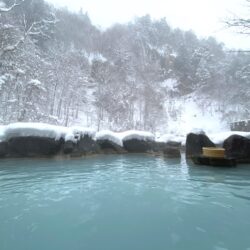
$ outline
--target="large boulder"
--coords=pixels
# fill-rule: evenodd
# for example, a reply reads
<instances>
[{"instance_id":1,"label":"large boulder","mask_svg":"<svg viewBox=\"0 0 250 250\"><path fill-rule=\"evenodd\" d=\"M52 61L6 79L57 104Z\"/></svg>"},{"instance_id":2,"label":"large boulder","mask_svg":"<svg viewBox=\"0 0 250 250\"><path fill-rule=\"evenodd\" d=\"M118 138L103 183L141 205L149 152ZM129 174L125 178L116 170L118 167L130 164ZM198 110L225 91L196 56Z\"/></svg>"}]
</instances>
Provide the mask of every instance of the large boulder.
<instances>
[{"instance_id":1,"label":"large boulder","mask_svg":"<svg viewBox=\"0 0 250 250\"><path fill-rule=\"evenodd\" d=\"M153 152L154 148L154 142L150 140L131 139L130 139L123 141L124 148L127 152L132 153L148 153Z\"/></svg>"},{"instance_id":2,"label":"large boulder","mask_svg":"<svg viewBox=\"0 0 250 250\"><path fill-rule=\"evenodd\" d=\"M164 156L168 158L181 158L180 148L179 150L179 148L171 147L166 147L163 151Z\"/></svg>"},{"instance_id":3,"label":"large boulder","mask_svg":"<svg viewBox=\"0 0 250 250\"><path fill-rule=\"evenodd\" d=\"M180 149L182 145L181 142L172 141L168 141L167 143L166 141L166 145L169 147L173 147L178 148Z\"/></svg>"},{"instance_id":4,"label":"large boulder","mask_svg":"<svg viewBox=\"0 0 250 250\"><path fill-rule=\"evenodd\" d=\"M7 142L3 141L5 142L0 142L0 158L3 157L7 156L8 154L8 142Z\"/></svg>"},{"instance_id":5,"label":"large boulder","mask_svg":"<svg viewBox=\"0 0 250 250\"><path fill-rule=\"evenodd\" d=\"M186 158L190 158L193 156L197 156L202 154L202 148L205 147L215 147L215 144L203 133L197 134L193 133L189 133L187 136L186 141Z\"/></svg>"},{"instance_id":6,"label":"large boulder","mask_svg":"<svg viewBox=\"0 0 250 250\"><path fill-rule=\"evenodd\" d=\"M122 147L114 142L110 140L104 139L106 140L97 140L97 144L99 145L101 152L101 153L110 154L119 154L126 153L126 150Z\"/></svg>"},{"instance_id":7,"label":"large boulder","mask_svg":"<svg viewBox=\"0 0 250 250\"><path fill-rule=\"evenodd\" d=\"M31 136L27 137L14 137L8 140L8 155L12 157L18 157L47 156L51 156L55 155L59 153L62 147L63 141L45 137L36 137Z\"/></svg>"},{"instance_id":8,"label":"large boulder","mask_svg":"<svg viewBox=\"0 0 250 250\"><path fill-rule=\"evenodd\" d=\"M181 143L175 142L169 141L171 142L155 142L154 145L154 151L155 153L163 155L168 158L180 158L181 156L180 150L181 148Z\"/></svg>"},{"instance_id":9,"label":"large boulder","mask_svg":"<svg viewBox=\"0 0 250 250\"><path fill-rule=\"evenodd\" d=\"M247 138L239 135L232 135L224 141L223 146L224 147L226 152L226 156L230 158L235 158L237 162L242 163L250 163L250 139Z\"/></svg>"}]
</instances>

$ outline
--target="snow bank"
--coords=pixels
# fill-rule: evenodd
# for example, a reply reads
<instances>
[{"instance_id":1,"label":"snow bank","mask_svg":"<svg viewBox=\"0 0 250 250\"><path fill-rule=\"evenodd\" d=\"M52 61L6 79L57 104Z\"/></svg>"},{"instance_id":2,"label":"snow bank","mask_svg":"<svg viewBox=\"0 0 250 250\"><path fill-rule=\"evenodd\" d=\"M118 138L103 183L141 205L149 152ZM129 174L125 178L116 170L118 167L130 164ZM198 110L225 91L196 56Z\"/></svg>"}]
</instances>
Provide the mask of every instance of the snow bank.
<instances>
[{"instance_id":1,"label":"snow bank","mask_svg":"<svg viewBox=\"0 0 250 250\"><path fill-rule=\"evenodd\" d=\"M144 131L131 130L129 131L128 131L120 133L121 137L122 135L122 140L125 141L135 139L147 141L146 140L152 141L155 140L155 136L152 133Z\"/></svg>"},{"instance_id":2,"label":"snow bank","mask_svg":"<svg viewBox=\"0 0 250 250\"><path fill-rule=\"evenodd\" d=\"M65 141L76 141L80 139L82 137L86 135L94 139L96 132L94 129L77 126L72 127L68 128L69 132L67 133L65 137Z\"/></svg>"},{"instance_id":3,"label":"snow bank","mask_svg":"<svg viewBox=\"0 0 250 250\"><path fill-rule=\"evenodd\" d=\"M223 143L226 139L232 135L239 135L247 138L250 139L250 132L232 131L226 131L224 132L212 133L208 133L206 134L210 139L212 142L219 145ZM180 142L183 145L185 145L186 140L186 136L170 134L165 134L156 139L157 142L164 142L166 143L170 141ZM194 129L190 132L197 134L204 134L204 130Z\"/></svg>"},{"instance_id":4,"label":"snow bank","mask_svg":"<svg viewBox=\"0 0 250 250\"><path fill-rule=\"evenodd\" d=\"M157 142L161 142L165 143L170 142L177 142L183 144L181 145L185 144L186 137L181 135L168 134L164 134L166 135L163 135L156 139Z\"/></svg>"},{"instance_id":5,"label":"snow bank","mask_svg":"<svg viewBox=\"0 0 250 250\"><path fill-rule=\"evenodd\" d=\"M154 140L155 136L151 133L143 131L138 131L134 130L118 133L106 130L102 131L96 133L96 131L92 129L78 126L72 127L68 127L58 126L41 123L14 123L9 125L3 126L0 125L0 141L5 141L15 137L26 137L30 136L39 137L51 138L56 140L63 139L66 141L72 141L77 142L82 136L87 135L96 140L108 140L113 142L123 147L123 141L132 139L147 140Z\"/></svg>"},{"instance_id":6,"label":"snow bank","mask_svg":"<svg viewBox=\"0 0 250 250\"><path fill-rule=\"evenodd\" d=\"M224 141L226 139L232 135L239 135L250 139L250 132L233 131L228 131L226 132L215 133L207 134L207 135L211 140L213 142L216 144L222 144Z\"/></svg>"},{"instance_id":7,"label":"snow bank","mask_svg":"<svg viewBox=\"0 0 250 250\"><path fill-rule=\"evenodd\" d=\"M8 125L4 126L0 126L0 141L3 141L8 140L14 137L26 137L30 136L50 138L57 140L61 139L62 138L66 140L66 141L70 140L75 142L79 139L81 135L85 135L86 134L92 137L94 137L95 132L92 130L87 128L75 127L70 128L61 126L58 126L41 123L15 123Z\"/></svg>"},{"instance_id":8,"label":"snow bank","mask_svg":"<svg viewBox=\"0 0 250 250\"><path fill-rule=\"evenodd\" d=\"M135 139L142 140L148 140L153 141L155 138L153 134L149 132L133 130L122 132L114 132L106 130L98 132L97 132L96 136L96 140L108 140L121 146L123 146L123 142L127 140Z\"/></svg>"},{"instance_id":9,"label":"snow bank","mask_svg":"<svg viewBox=\"0 0 250 250\"><path fill-rule=\"evenodd\" d=\"M121 146L123 146L123 143L121 133L116 133L108 130L104 130L104 131L97 132L96 135L95 139L98 140L107 140L112 142Z\"/></svg>"},{"instance_id":10,"label":"snow bank","mask_svg":"<svg viewBox=\"0 0 250 250\"><path fill-rule=\"evenodd\" d=\"M207 110L206 111L204 107L203 110L199 106L194 100L198 98L192 95L191 95L189 99L180 99L174 103L175 109L180 111L180 114L178 114L178 119L171 119L171 115L169 115L168 125L168 133L180 134L184 136L191 132L195 132L201 130L207 133L218 133L230 130L229 125L222 121L221 114L215 111Z\"/></svg>"},{"instance_id":11,"label":"snow bank","mask_svg":"<svg viewBox=\"0 0 250 250\"><path fill-rule=\"evenodd\" d=\"M108 140L123 147L123 142L129 140L133 139L154 141L159 142L166 142L173 141L182 143L182 145L185 145L186 135L166 134L159 136L155 139L155 137L152 133L143 131L132 130L118 133L107 130L96 132L94 129L77 126L72 127L68 127L58 126L41 123L16 123L8 125L0 125L0 142L8 140L15 137L26 137L30 136L39 137L51 138L56 140L63 139L66 141L71 141L76 142L85 135L87 135L93 139L98 140ZM236 134L250 139L250 132L230 131L225 132L213 133L207 133L208 137L216 144L222 144L225 139L232 135ZM191 130L196 134L204 132L199 130Z\"/></svg>"}]
</instances>

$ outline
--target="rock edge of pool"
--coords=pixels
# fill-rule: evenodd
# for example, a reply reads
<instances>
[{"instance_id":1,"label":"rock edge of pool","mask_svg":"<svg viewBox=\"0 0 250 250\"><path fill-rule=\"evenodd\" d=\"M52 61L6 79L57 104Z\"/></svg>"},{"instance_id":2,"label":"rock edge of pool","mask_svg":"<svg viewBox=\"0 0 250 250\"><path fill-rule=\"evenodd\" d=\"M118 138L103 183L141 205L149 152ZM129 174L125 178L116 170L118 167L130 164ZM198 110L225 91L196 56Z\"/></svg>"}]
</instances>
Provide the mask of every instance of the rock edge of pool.
<instances>
[{"instance_id":1,"label":"rock edge of pool","mask_svg":"<svg viewBox=\"0 0 250 250\"><path fill-rule=\"evenodd\" d=\"M181 152L185 152L186 159L189 159L195 156L202 155L202 147L215 147L219 146L225 148L226 157L236 159L237 163L250 163L250 140L246 137L237 134L229 136L220 144L213 143L209 137L204 132L194 133L189 133L186 138L185 146L180 142L172 140L165 142L160 142L149 136L142 135L130 136L122 140L122 143L117 142L114 138L105 136L96 138L89 134L75 134L73 138L69 139L62 138L52 138L48 136L28 136L12 132L11 136L6 137L5 140L0 141L0 158L9 158L30 157L34 158L47 157L80 157L103 154L117 154L140 153L145 153L155 155L161 155L167 158L181 158Z\"/></svg>"}]
</instances>

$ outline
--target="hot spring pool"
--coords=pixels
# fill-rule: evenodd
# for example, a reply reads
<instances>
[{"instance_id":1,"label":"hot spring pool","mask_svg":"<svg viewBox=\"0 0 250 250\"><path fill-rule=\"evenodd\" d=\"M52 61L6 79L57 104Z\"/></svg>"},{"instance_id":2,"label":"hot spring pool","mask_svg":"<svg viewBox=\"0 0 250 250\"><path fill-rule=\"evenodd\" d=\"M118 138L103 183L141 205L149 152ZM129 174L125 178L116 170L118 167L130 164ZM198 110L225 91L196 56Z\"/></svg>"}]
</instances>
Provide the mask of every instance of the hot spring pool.
<instances>
[{"instance_id":1,"label":"hot spring pool","mask_svg":"<svg viewBox=\"0 0 250 250\"><path fill-rule=\"evenodd\" d=\"M0 160L0 250L168 250L182 249L187 250L222 250L226 249L241 250L250 250L250 165L242 165L237 168L223 169L208 167L187 166L185 161L167 160L162 158L142 155L126 155L122 156L102 156L84 159L66 160Z\"/></svg>"}]
</instances>

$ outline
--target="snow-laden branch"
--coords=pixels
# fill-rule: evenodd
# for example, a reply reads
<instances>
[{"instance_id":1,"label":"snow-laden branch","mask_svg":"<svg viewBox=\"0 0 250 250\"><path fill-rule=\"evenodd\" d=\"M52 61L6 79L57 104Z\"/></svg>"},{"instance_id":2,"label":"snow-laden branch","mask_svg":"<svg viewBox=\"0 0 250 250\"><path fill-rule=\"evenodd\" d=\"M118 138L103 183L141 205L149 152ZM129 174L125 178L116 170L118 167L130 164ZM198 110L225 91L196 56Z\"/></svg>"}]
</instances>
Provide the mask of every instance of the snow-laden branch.
<instances>
[{"instance_id":1,"label":"snow-laden branch","mask_svg":"<svg viewBox=\"0 0 250 250\"><path fill-rule=\"evenodd\" d=\"M23 2L26 0L22 0L18 2L17 0L16 0L13 5L12 5L9 7L1 7L0 9L0 13L9 12L10 11L17 6L18 6Z\"/></svg>"},{"instance_id":2,"label":"snow-laden branch","mask_svg":"<svg viewBox=\"0 0 250 250\"><path fill-rule=\"evenodd\" d=\"M250 19L247 15L247 17L241 17L234 15L233 17L225 21L226 26L229 28L235 28L237 32L238 33L248 35L250 35ZM248 11L250 11L250 0L246 0L247 3L246 8L248 8Z\"/></svg>"},{"instance_id":3,"label":"snow-laden branch","mask_svg":"<svg viewBox=\"0 0 250 250\"><path fill-rule=\"evenodd\" d=\"M24 35L25 39L27 36L38 35L45 37L45 38L49 38L49 37L44 31L44 29L45 31L47 26L57 24L55 23L59 21L54 17L53 17L54 19L53 20L49 20L43 19L39 21L34 22L29 26L31 27L27 27L27 23L24 21L25 30L26 30Z\"/></svg>"},{"instance_id":4,"label":"snow-laden branch","mask_svg":"<svg viewBox=\"0 0 250 250\"><path fill-rule=\"evenodd\" d=\"M43 28L44 30L45 26L55 24L58 20L55 19L51 20L41 19L43 20L33 22L29 27L28 27L26 19L25 15L23 20L24 26L24 31L23 36L21 36L15 44L7 46L1 50L0 51L0 57L4 55L5 53L13 51L17 49L20 45L20 44L24 43L24 42L28 36L35 35L40 35L44 37L48 38L48 35L44 33Z\"/></svg>"},{"instance_id":5,"label":"snow-laden branch","mask_svg":"<svg viewBox=\"0 0 250 250\"><path fill-rule=\"evenodd\" d=\"M13 45L6 46L5 48L0 51L0 57L4 55L5 53L13 51L17 49L21 43L23 43L25 39L23 36L22 38L19 39L21 40L19 40Z\"/></svg>"},{"instance_id":6,"label":"snow-laden branch","mask_svg":"<svg viewBox=\"0 0 250 250\"><path fill-rule=\"evenodd\" d=\"M233 19L232 19L228 21L226 21L226 25L231 28L237 28L238 32L239 33L249 35L250 33L250 19L239 18L235 18Z\"/></svg>"}]
</instances>

